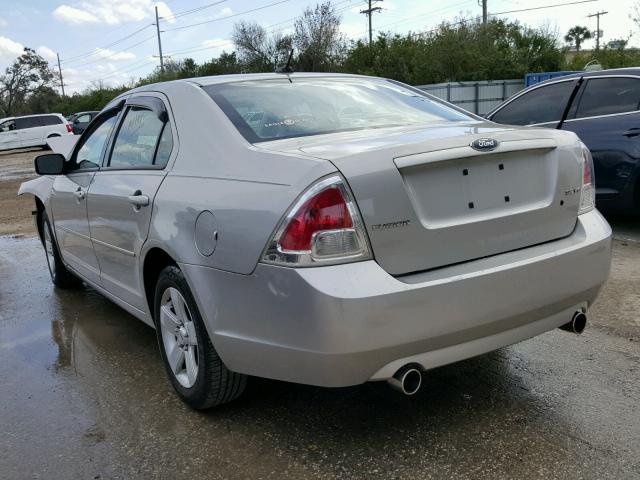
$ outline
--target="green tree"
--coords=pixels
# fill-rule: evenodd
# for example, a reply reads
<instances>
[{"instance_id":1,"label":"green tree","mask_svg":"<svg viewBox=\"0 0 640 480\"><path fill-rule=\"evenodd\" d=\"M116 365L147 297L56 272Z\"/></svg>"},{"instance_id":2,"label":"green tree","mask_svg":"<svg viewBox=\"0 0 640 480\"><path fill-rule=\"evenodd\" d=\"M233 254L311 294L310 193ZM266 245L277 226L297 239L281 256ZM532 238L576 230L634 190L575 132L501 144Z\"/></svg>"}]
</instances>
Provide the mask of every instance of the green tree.
<instances>
[{"instance_id":1,"label":"green tree","mask_svg":"<svg viewBox=\"0 0 640 480\"><path fill-rule=\"evenodd\" d=\"M592 34L590 30L586 27L582 26L573 26L567 33L564 38L565 41L571 45L575 45L577 54L578 52L579 54L581 45L584 41L592 38Z\"/></svg>"},{"instance_id":2,"label":"green tree","mask_svg":"<svg viewBox=\"0 0 640 480\"><path fill-rule=\"evenodd\" d=\"M55 75L49 67L48 63L32 49L25 47L22 55L16 59L12 65L6 68L4 75L0 76L0 116L10 116L21 112L30 96L41 89L55 87L57 84Z\"/></svg>"},{"instance_id":3,"label":"green tree","mask_svg":"<svg viewBox=\"0 0 640 480\"><path fill-rule=\"evenodd\" d=\"M520 78L527 72L560 70L563 64L563 54L557 46L557 40L554 34L543 29L529 29L516 22L494 19L484 25L479 21L459 20L449 23L445 22L432 31L426 33L401 35L380 34L370 47L363 41L352 43L343 64L343 70L348 72L387 77L415 85L454 81Z\"/></svg>"}]
</instances>

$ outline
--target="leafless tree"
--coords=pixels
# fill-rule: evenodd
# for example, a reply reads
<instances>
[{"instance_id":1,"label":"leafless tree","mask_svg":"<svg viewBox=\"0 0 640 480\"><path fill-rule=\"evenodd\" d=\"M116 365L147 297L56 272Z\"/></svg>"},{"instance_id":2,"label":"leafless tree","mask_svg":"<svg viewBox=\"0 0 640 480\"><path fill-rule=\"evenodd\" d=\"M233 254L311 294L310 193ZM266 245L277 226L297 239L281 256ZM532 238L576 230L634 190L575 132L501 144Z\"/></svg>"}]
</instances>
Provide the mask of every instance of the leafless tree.
<instances>
[{"instance_id":1,"label":"leafless tree","mask_svg":"<svg viewBox=\"0 0 640 480\"><path fill-rule=\"evenodd\" d=\"M279 64L285 60L291 47L292 41L291 37L280 33L274 33L269 35L265 28L254 22L248 22L242 21L234 24L232 35L232 40L236 48L240 61L245 69L251 71L273 71Z\"/></svg>"},{"instance_id":2,"label":"leafless tree","mask_svg":"<svg viewBox=\"0 0 640 480\"><path fill-rule=\"evenodd\" d=\"M298 65L302 70L311 71L326 71L335 69L346 49L346 41L340 30L341 19L331 2L327 1L312 8L308 7L295 22L295 32L293 38L294 45L298 52Z\"/></svg>"}]
</instances>

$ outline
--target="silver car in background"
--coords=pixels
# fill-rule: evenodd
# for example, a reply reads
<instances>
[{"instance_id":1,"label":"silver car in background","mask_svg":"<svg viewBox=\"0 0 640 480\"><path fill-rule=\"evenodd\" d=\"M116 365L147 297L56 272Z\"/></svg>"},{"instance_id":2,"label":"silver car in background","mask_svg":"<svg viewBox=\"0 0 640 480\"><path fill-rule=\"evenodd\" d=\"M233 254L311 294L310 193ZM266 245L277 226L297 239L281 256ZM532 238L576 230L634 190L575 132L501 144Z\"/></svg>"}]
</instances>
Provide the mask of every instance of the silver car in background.
<instances>
[{"instance_id":1,"label":"silver car in background","mask_svg":"<svg viewBox=\"0 0 640 480\"><path fill-rule=\"evenodd\" d=\"M409 395L420 388L421 371L478 355L561 326L580 333L588 311L610 270L611 228L595 209L591 154L574 134L561 131L501 126L483 120L406 85L384 79L334 74L260 74L200 78L143 86L117 97L99 114L68 155L50 154L35 158L40 178L24 183L19 190L36 196L37 222L54 284L64 288L84 281L155 329L168 375L179 396L193 408L207 408L239 397L250 375L328 387L340 387L384 379Z\"/></svg>"}]
</instances>

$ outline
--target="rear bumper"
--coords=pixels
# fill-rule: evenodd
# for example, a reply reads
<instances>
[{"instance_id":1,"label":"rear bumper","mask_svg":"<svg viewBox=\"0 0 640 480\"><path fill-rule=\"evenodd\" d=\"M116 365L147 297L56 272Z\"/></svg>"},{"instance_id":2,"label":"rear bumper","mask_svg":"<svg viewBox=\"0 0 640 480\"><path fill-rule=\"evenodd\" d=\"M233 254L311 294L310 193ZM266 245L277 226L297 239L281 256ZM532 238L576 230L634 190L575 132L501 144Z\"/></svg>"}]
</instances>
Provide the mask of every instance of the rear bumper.
<instances>
[{"instance_id":1,"label":"rear bumper","mask_svg":"<svg viewBox=\"0 0 640 480\"><path fill-rule=\"evenodd\" d=\"M259 264L252 275L244 276L192 265L180 265L191 286L216 349L230 370L258 376L321 386L346 386L389 377L405 363L416 363L431 368L468 358L536 335L568 322L575 310L591 306L609 273L611 250L611 229L596 210L579 217L575 231L564 239L488 258L399 278L391 277L374 261L323 267L295 269Z\"/></svg>"}]
</instances>

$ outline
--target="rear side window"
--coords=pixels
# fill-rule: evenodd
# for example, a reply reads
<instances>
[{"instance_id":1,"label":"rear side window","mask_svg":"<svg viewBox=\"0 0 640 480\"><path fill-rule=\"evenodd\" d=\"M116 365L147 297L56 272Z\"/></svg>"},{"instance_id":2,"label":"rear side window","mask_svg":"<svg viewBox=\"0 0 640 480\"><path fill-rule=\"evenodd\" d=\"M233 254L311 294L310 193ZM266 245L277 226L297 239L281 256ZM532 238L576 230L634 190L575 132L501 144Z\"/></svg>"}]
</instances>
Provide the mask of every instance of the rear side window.
<instances>
[{"instance_id":1,"label":"rear side window","mask_svg":"<svg viewBox=\"0 0 640 480\"><path fill-rule=\"evenodd\" d=\"M173 147L173 142L171 128L169 124L165 123L158 145L154 165L165 167L170 157Z\"/></svg>"},{"instance_id":2,"label":"rear side window","mask_svg":"<svg viewBox=\"0 0 640 480\"><path fill-rule=\"evenodd\" d=\"M575 81L565 81L533 89L510 102L504 107L492 116L491 120L498 123L513 125L527 125L560 121L575 85Z\"/></svg>"},{"instance_id":3,"label":"rear side window","mask_svg":"<svg viewBox=\"0 0 640 480\"><path fill-rule=\"evenodd\" d=\"M584 91L580 98L576 113L575 118L582 118L603 115L624 113L640 110L640 79L632 78L597 78L588 80L585 86Z\"/></svg>"},{"instance_id":4,"label":"rear side window","mask_svg":"<svg viewBox=\"0 0 640 480\"><path fill-rule=\"evenodd\" d=\"M429 123L470 121L474 119L444 103L432 99L418 91L390 81L354 77L284 78L276 80L245 81L205 86L204 90L209 94L245 138L253 143L271 140L337 132Z\"/></svg>"},{"instance_id":5,"label":"rear side window","mask_svg":"<svg viewBox=\"0 0 640 480\"><path fill-rule=\"evenodd\" d=\"M39 119L39 117L21 117L15 119L16 129L20 130L23 129L27 129L41 126Z\"/></svg>"},{"instance_id":6,"label":"rear side window","mask_svg":"<svg viewBox=\"0 0 640 480\"><path fill-rule=\"evenodd\" d=\"M63 123L61 119L58 117L54 115L47 115L45 116L39 117L42 126L45 126L58 125Z\"/></svg>"},{"instance_id":7,"label":"rear side window","mask_svg":"<svg viewBox=\"0 0 640 480\"><path fill-rule=\"evenodd\" d=\"M164 143L159 140L166 129L171 136L170 127L160 120L155 112L145 108L133 106L128 109L117 134L112 151L109 167L114 168L139 168L150 167L155 165L164 166L168 157L162 159L158 158L158 163L154 163L157 149L162 145L162 154L166 155L166 145L168 141L165 137Z\"/></svg>"}]
</instances>

